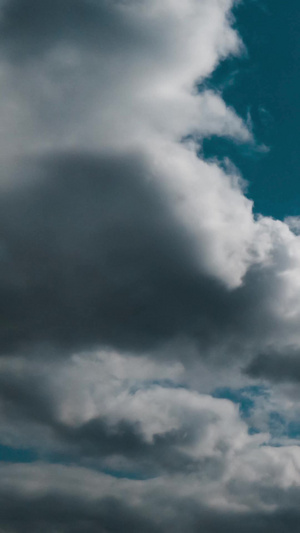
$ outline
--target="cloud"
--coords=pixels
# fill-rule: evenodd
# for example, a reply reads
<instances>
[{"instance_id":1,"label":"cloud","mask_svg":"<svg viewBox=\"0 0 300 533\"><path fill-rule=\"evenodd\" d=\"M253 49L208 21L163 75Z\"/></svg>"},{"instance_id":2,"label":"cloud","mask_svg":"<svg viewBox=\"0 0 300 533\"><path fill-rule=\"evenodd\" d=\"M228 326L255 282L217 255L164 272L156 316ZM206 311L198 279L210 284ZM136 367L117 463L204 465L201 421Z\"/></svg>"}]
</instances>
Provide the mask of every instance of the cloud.
<instances>
[{"instance_id":1,"label":"cloud","mask_svg":"<svg viewBox=\"0 0 300 533\"><path fill-rule=\"evenodd\" d=\"M197 482L193 476L188 481L181 478L143 481L119 480L81 468L43 465L5 465L1 467L0 492L10 499L0 511L3 517L4 531L38 531L38 527L44 527L46 531L58 530L63 532L76 531L119 531L121 527L126 531L138 530L148 532L165 531L172 526L174 530L180 532L188 525L190 531L195 532L204 527L213 533L223 531L225 526L234 531L240 531L241 524L249 533L254 528L261 532L274 530L281 533L286 528L290 531L295 531L298 515L299 487L281 487L277 489L263 482L258 493L256 484L247 483L244 487L228 487L226 496L231 503L239 503L240 496L238 490L248 490L248 505L234 511L227 507L225 500L220 507L202 500L203 494L199 485L196 493ZM277 461L273 463L264 458L269 468L273 466L280 473L282 461L281 452L278 448L275 452ZM218 492L218 498L225 487L217 489L215 485L212 490ZM265 467L259 482L269 472Z\"/></svg>"},{"instance_id":2,"label":"cloud","mask_svg":"<svg viewBox=\"0 0 300 533\"><path fill-rule=\"evenodd\" d=\"M286 217L284 221L289 226L291 230L295 232L296 235L299 235L300 224L300 220L299 217L295 216L288 216L290 217Z\"/></svg>"},{"instance_id":3,"label":"cloud","mask_svg":"<svg viewBox=\"0 0 300 533\"><path fill-rule=\"evenodd\" d=\"M30 450L38 460L28 464L4 463L0 464L0 529L5 533L49 532L56 533L137 531L141 533L251 531L296 532L299 503L299 448L293 435L274 435L270 420L272 412L295 422L298 410L293 383L298 382L300 258L296 216L283 222L253 214L253 203L245 195L245 183L231 164L225 169L200 157L203 138L215 135L255 147L254 134L217 91L197 89L223 59L244 49L234 25L231 0L59 0L2 0L0 18L0 153L2 173L0 183L0 444L15 450ZM248 420L231 400L215 397L217 387L225 386L228 379L236 388L262 382L269 393L254 398Z\"/></svg>"},{"instance_id":4,"label":"cloud","mask_svg":"<svg viewBox=\"0 0 300 533\"><path fill-rule=\"evenodd\" d=\"M246 371L250 376L265 378L277 382L282 382L286 381L291 382L298 382L300 378L299 367L299 351L290 347L283 353L272 352L258 355L254 358L246 369Z\"/></svg>"},{"instance_id":5,"label":"cloud","mask_svg":"<svg viewBox=\"0 0 300 533\"><path fill-rule=\"evenodd\" d=\"M276 527L280 531L294 531L299 500L299 446L272 447L267 445L268 435L249 435L246 423L240 419L238 408L230 401L211 397L175 385L180 379L182 368L173 367L149 360L142 368L138 357L125 358L117 354L79 355L66 365L52 368L32 363L22 370L23 383L18 392L17 371L22 369L22 361L6 359L6 372L14 364L14 398L1 386L2 396L15 401L15 415L7 417L12 428L10 445L30 445L48 452L49 459L60 453L59 464L46 464L47 453L42 461L29 464L2 464L0 480L0 517L2 530L15 532L34 531L42 527L47 531L118 531L122 527L130 530L165 532L173 525L179 533L187 527L196 532L201 527L213 532L222 531L225 523L235 531L244 524L246 530L256 527L263 532ZM53 436L43 445L41 434L48 435L47 425L52 427ZM1 424L1 440L9 433L2 417ZM163 382L168 374L173 375L174 385ZM40 435L32 428L40 424ZM34 391L34 399L29 398L29 390ZM1 413L5 413L5 406L2 402Z\"/></svg>"},{"instance_id":6,"label":"cloud","mask_svg":"<svg viewBox=\"0 0 300 533\"><path fill-rule=\"evenodd\" d=\"M190 189L184 190L181 175L171 183L171 175L161 173L157 175L147 157L137 153L118 155L79 153L48 154L39 158L30 158L14 167L18 183L3 190L0 198L2 237L2 270L1 274L2 312L1 353L37 352L35 346L46 344L56 347L58 355L99 345L135 352L156 351L166 344L178 342L181 347L177 352L195 350L202 356L233 359L237 356L247 358L273 346L299 342L298 321L298 301L295 295L298 268L297 239L283 223L265 219L254 221L240 190L218 168L199 161L183 147L183 157L193 165L204 166L204 172L195 183L196 197ZM237 224L244 205L247 209L244 214L247 232ZM222 201L227 194L229 203L222 214ZM242 282L238 278L249 264ZM217 213L211 212L215 201Z\"/></svg>"},{"instance_id":7,"label":"cloud","mask_svg":"<svg viewBox=\"0 0 300 533\"><path fill-rule=\"evenodd\" d=\"M298 344L297 272L299 268L298 239L284 223L265 218L253 219L252 202L244 196L240 178L198 158L195 145L205 135L229 135L241 142L252 142L250 132L233 110L227 108L220 95L207 91L197 94L194 83L212 71L217 61L229 53L237 53L242 45L230 25L230 2L187 1L182 8L176 2L150 5L143 2L134 10L134 2L97 2L53 3L42 6L35 2L5 1L2 8L2 70L5 88L2 99L4 113L9 112L9 123L3 139L1 194L2 319L1 352L35 351L34 345L46 343L54 345L62 352L94 347L99 344L129 351L155 350L164 344L184 341L204 355L222 352L223 360L239 354L246 359L274 345ZM182 141L188 133L195 141Z\"/></svg>"},{"instance_id":8,"label":"cloud","mask_svg":"<svg viewBox=\"0 0 300 533\"><path fill-rule=\"evenodd\" d=\"M1 140L3 157L9 153L56 148L119 149L124 146L151 145L161 139L179 139L195 130L200 135L219 132L248 139L247 129L232 110L227 110L221 98L209 92L197 96L194 87L196 80L210 74L219 58L239 49L239 41L227 18L232 1L214 2L188 0L182 8L178 2L139 2L137 9L134 2L95 2L88 0L44 2L42 8L38 1L6 0L2 2L0 71L3 87L0 115L3 126Z\"/></svg>"},{"instance_id":9,"label":"cloud","mask_svg":"<svg viewBox=\"0 0 300 533\"><path fill-rule=\"evenodd\" d=\"M17 361L9 359L2 361L0 405L2 426L1 441L13 447L34 448L39 454L39 443L46 433L48 441L44 446L49 456L59 453L66 460L121 472L133 472L135 476L153 477L164 472L206 472L215 475L224 468L221 450L226 455L234 438L237 446L247 428L239 419L238 410L234 404L192 391L179 384L182 368L159 362L153 363L147 358L141 374L139 357L123 357L109 351L98 354L84 354L66 362L58 361L46 366L31 360L24 369L22 359ZM227 431L223 419L230 419L231 433ZM163 378L164 373L169 379L173 372L173 382Z\"/></svg>"}]
</instances>

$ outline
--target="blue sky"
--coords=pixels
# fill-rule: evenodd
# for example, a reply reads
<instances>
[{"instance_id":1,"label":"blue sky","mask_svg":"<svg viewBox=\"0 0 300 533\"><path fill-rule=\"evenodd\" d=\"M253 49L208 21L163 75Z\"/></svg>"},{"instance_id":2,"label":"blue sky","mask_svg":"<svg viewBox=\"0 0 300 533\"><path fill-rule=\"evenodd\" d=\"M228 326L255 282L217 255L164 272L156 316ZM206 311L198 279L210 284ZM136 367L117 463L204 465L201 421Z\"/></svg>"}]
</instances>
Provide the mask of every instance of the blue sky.
<instances>
[{"instance_id":1,"label":"blue sky","mask_svg":"<svg viewBox=\"0 0 300 533\"><path fill-rule=\"evenodd\" d=\"M299 38L300 18L299 3L295 0L290 0L284 3L280 0L251 1L242 2L234 11L236 19L236 26L242 37L247 50L242 58L232 58L222 62L209 81L213 87L221 88L226 102L235 108L240 115L246 118L249 112L253 122L253 129L257 142L269 148L267 153L254 153L250 150L230 146L226 141L207 141L204 146L209 156L230 156L249 183L248 196L254 200L256 212L282 219L287 216L299 215L300 180L299 173L300 154L299 147L300 125L300 77L299 73L300 51L300 42Z\"/></svg>"}]
</instances>

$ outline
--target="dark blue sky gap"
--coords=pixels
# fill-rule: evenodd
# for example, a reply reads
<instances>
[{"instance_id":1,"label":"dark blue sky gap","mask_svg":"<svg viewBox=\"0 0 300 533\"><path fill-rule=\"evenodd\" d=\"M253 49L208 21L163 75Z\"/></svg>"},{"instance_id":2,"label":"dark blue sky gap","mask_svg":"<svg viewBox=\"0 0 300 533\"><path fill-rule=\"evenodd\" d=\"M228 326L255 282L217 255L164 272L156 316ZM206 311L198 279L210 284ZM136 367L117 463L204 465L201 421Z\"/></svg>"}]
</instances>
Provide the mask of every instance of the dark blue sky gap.
<instances>
[{"instance_id":1,"label":"dark blue sky gap","mask_svg":"<svg viewBox=\"0 0 300 533\"><path fill-rule=\"evenodd\" d=\"M38 459L38 455L35 450L31 449L25 449L27 448L22 449L16 448L11 447L0 444L0 462L28 463L32 463Z\"/></svg>"},{"instance_id":2,"label":"dark blue sky gap","mask_svg":"<svg viewBox=\"0 0 300 533\"><path fill-rule=\"evenodd\" d=\"M244 178L249 182L248 195L255 203L255 212L282 219L286 216L300 214L300 151L299 147L300 133L300 7L299 0L290 0L286 2L279 0L246 0L235 9L236 26L247 48L247 53L241 58L232 58L223 62L205 85L222 91L225 101L231 106L245 119L250 111L253 122L253 130L258 143L269 147L269 153L255 152L249 148L241 147L223 139L213 138L204 141L204 155L209 158L214 157L221 158L229 157L241 171Z\"/></svg>"}]
</instances>

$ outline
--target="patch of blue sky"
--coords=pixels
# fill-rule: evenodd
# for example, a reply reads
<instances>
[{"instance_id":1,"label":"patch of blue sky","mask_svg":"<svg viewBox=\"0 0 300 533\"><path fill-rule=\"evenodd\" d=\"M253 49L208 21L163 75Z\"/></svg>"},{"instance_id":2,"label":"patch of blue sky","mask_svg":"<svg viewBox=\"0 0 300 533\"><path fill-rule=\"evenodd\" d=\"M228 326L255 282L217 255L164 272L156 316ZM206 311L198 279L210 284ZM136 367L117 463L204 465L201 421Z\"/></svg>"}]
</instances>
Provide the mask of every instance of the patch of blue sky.
<instances>
[{"instance_id":1,"label":"patch of blue sky","mask_svg":"<svg viewBox=\"0 0 300 533\"><path fill-rule=\"evenodd\" d=\"M67 454L51 453L41 455L34 449L17 448L0 444L0 462L20 464L29 463L34 463L38 461L46 462L50 464L71 465L78 464L76 465L86 466L99 471L109 476L119 479L144 480L153 478L153 476L137 471L133 471L126 469L117 469L102 467L91 461L86 462L86 464L81 460L76 460L76 457Z\"/></svg>"},{"instance_id":2,"label":"patch of blue sky","mask_svg":"<svg viewBox=\"0 0 300 533\"><path fill-rule=\"evenodd\" d=\"M294 440L300 440L300 419L294 420L286 420L281 414L276 412L269 413L270 434L274 437L279 436L283 436L289 439Z\"/></svg>"},{"instance_id":3,"label":"patch of blue sky","mask_svg":"<svg viewBox=\"0 0 300 533\"><path fill-rule=\"evenodd\" d=\"M269 392L266 387L257 385L258 386L250 386L238 389L234 389L229 387L224 387L216 389L212 394L213 397L222 399L226 399L231 401L239 406L239 410L241 418L248 424L248 433L251 435L255 434L260 433L260 429L251 423L251 418L256 405L256 400L262 397L266 398L269 396Z\"/></svg>"},{"instance_id":4,"label":"patch of blue sky","mask_svg":"<svg viewBox=\"0 0 300 533\"><path fill-rule=\"evenodd\" d=\"M280 446L284 444L288 441L292 443L294 440L296 444L299 444L300 434L300 419L296 420L288 420L283 414L276 411L271 411L268 415L268 428L271 439L270 442L273 446Z\"/></svg>"},{"instance_id":5,"label":"patch of blue sky","mask_svg":"<svg viewBox=\"0 0 300 533\"><path fill-rule=\"evenodd\" d=\"M292 439L299 439L300 437L300 418L299 420L295 420L288 423L288 437Z\"/></svg>"},{"instance_id":6,"label":"patch of blue sky","mask_svg":"<svg viewBox=\"0 0 300 533\"><path fill-rule=\"evenodd\" d=\"M291 0L283 5L281 0L261 0L238 3L235 12L236 26L245 44L245 53L239 58L229 58L222 63L204 87L221 91L227 104L235 109L239 115L250 122L258 146L267 146L270 151L257 150L214 137L203 141L203 152L205 157L222 159L228 156L240 170L243 176L249 183L247 195L254 200L254 211L281 219L287 216L295 216L299 214L300 182L299 178L300 158L299 144L300 132L300 73L299 69L300 53L300 42L299 35L300 19L299 0Z\"/></svg>"},{"instance_id":7,"label":"patch of blue sky","mask_svg":"<svg viewBox=\"0 0 300 533\"><path fill-rule=\"evenodd\" d=\"M282 414L276 411L271 411L268 415L268 420L269 432L272 438L289 437L288 432L288 422Z\"/></svg>"},{"instance_id":8,"label":"patch of blue sky","mask_svg":"<svg viewBox=\"0 0 300 533\"><path fill-rule=\"evenodd\" d=\"M252 420L254 412L256 408L256 403L262 398L268 402L270 392L265 386L251 386L238 389L234 389L227 387L217 389L213 392L212 396L216 398L222 398L227 399L239 405L240 417L249 424L248 430L249 434L256 434L261 432L261 429L252 425ZM270 410L268 413L266 410L266 420L267 428L264 428L263 432L267 430L270 436L270 440L267 445L280 445L280 439L300 440L300 419L290 420L283 414L275 410ZM265 408L267 411L267 402Z\"/></svg>"},{"instance_id":9,"label":"patch of blue sky","mask_svg":"<svg viewBox=\"0 0 300 533\"><path fill-rule=\"evenodd\" d=\"M147 475L137 471L133 472L135 471L118 470L106 468L101 468L101 472L112 477L114 477L118 479L129 479L135 481L146 481L144 480L154 479L156 476Z\"/></svg>"},{"instance_id":10,"label":"patch of blue sky","mask_svg":"<svg viewBox=\"0 0 300 533\"><path fill-rule=\"evenodd\" d=\"M242 388L238 389L234 389L229 387L224 387L216 389L213 393L212 396L216 398L220 398L227 399L239 405L240 413L243 418L248 418L255 407L255 399L262 396L268 396L268 390L263 386L249 386Z\"/></svg>"},{"instance_id":11,"label":"patch of blue sky","mask_svg":"<svg viewBox=\"0 0 300 533\"><path fill-rule=\"evenodd\" d=\"M36 451L32 449L16 448L0 444L0 462L21 463L31 463L37 461L39 457Z\"/></svg>"}]
</instances>

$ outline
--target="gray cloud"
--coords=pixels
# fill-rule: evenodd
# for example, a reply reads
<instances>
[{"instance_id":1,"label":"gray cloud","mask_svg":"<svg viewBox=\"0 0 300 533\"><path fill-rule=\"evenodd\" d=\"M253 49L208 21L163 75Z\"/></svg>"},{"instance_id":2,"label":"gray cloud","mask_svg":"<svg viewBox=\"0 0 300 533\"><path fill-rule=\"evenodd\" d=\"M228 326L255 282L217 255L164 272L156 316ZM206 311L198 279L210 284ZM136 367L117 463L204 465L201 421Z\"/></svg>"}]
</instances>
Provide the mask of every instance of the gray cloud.
<instances>
[{"instance_id":1,"label":"gray cloud","mask_svg":"<svg viewBox=\"0 0 300 533\"><path fill-rule=\"evenodd\" d=\"M240 532L241 528L248 533L255 531L262 533L272 532L279 533L293 533L297 531L299 516L296 510L289 510L274 514L264 513L235 515L231 513L215 513L207 509L200 509L188 504L180 508L182 515L177 517L177 524L167 520L160 524L132 508L128 508L116 499L111 498L97 503L97 507L92 509L75 500L70 501L56 497L38 498L34 503L35 512L27 510L29 502L14 502L14 513L19 514L19 519L15 519L15 514L9 519L10 512L9 508L4 514L3 533L37 533L42 530L48 533L55 531L62 533L80 533L84 531L88 533L119 533L117 532L162 533L170 527L178 533L184 532L186 525L182 523L184 517L190 515L187 521L190 533L196 533L204 529L209 533L222 533L227 530L236 533Z\"/></svg>"},{"instance_id":2,"label":"gray cloud","mask_svg":"<svg viewBox=\"0 0 300 533\"><path fill-rule=\"evenodd\" d=\"M152 35L148 25L142 27L135 24L134 15L130 2L125 3L118 1L110 3L102 0L95 2L91 0L70 0L54 1L47 0L42 4L36 0L4 0L0 25L1 31L0 45L2 53L6 54L12 61L20 62L25 60L30 62L35 58L39 58L58 44L70 43L74 45L111 55L117 52L122 52L122 47L134 54L139 55L147 50L147 46ZM169 34L158 34L156 48L160 49L160 45ZM138 44L143 47L143 50L136 48ZM151 39L151 45L155 44Z\"/></svg>"},{"instance_id":3,"label":"gray cloud","mask_svg":"<svg viewBox=\"0 0 300 533\"><path fill-rule=\"evenodd\" d=\"M299 382L300 378L300 369L299 350L296 348L288 347L280 353L275 351L259 354L255 357L245 369L246 373L252 377L265 379L279 383L282 382Z\"/></svg>"},{"instance_id":4,"label":"gray cloud","mask_svg":"<svg viewBox=\"0 0 300 533\"><path fill-rule=\"evenodd\" d=\"M100 414L80 423L72 423L61 420L61 411L63 407L63 400L68 396L64 390L65 398L61 398L59 387L55 392L55 379L38 374L34 376L29 370L18 376L11 370L5 370L0 374L0 395L1 417L4 426L3 435L7 432L7 426L13 427L21 423L25 447L33 425L52 436L49 445L48 455L59 452L65 461L93 466L97 468L107 468L111 459L117 458L116 466L110 469L126 473L130 469L135 476L155 476L167 472L201 472L201 477L219 477L224 467L223 457L199 457L189 453L189 449L201 441L219 416L208 408L198 413L187 412L184 420L180 420L178 427L162 429L154 433L150 441L146 435L141 421L124 417L117 422L109 415L101 414L101 407L98 407ZM220 438L218 445L225 453L228 449L228 444ZM29 437L29 441L38 453L39 448ZM18 437L13 440L14 447L18 445ZM103 401L110 402L110 394ZM148 409L145 405L145 416Z\"/></svg>"},{"instance_id":5,"label":"gray cloud","mask_svg":"<svg viewBox=\"0 0 300 533\"><path fill-rule=\"evenodd\" d=\"M115 498L109 498L98 501L94 504L66 497L56 494L38 498L33 502L26 499L13 499L0 510L0 514L3 532L22 533L43 531L51 533L55 531L62 533L77 533L85 531L89 533L101 533L123 531L137 531L153 533L163 531L161 527L153 525L134 509L125 506Z\"/></svg>"},{"instance_id":6,"label":"gray cloud","mask_svg":"<svg viewBox=\"0 0 300 533\"><path fill-rule=\"evenodd\" d=\"M46 177L1 195L2 248L4 257L4 267L2 271L2 350L9 349L18 343L52 341L71 345L100 342L132 348L148 345L175 335L177 331L187 329L189 319L196 311L193 282L196 274L188 247L188 239L176 224L152 183L147 167L136 157L105 158L89 155L61 156L41 163L32 171Z\"/></svg>"},{"instance_id":7,"label":"gray cloud","mask_svg":"<svg viewBox=\"0 0 300 533\"><path fill-rule=\"evenodd\" d=\"M162 433L154 434L152 442L147 442L139 425L123 421L113 425L109 420L93 419L78 427L70 427L60 424L55 424L54 428L58 437L67 445L66 452L70 457L84 464L92 464L105 467L109 458L114 457L121 458L120 471L126 478L126 469L132 469L132 475L138 477L160 475L164 472L174 473L178 472L182 473L201 472L202 479L219 477L224 468L223 461L218 458L194 458L185 450L196 443L201 432L205 433L208 423L204 416L199 420L193 420L193 427L191 422L176 429ZM209 419L209 412L206 417Z\"/></svg>"},{"instance_id":8,"label":"gray cloud","mask_svg":"<svg viewBox=\"0 0 300 533\"><path fill-rule=\"evenodd\" d=\"M291 502L282 505L281 509L275 512L256 510L255 512L243 511L235 513L231 511L213 509L199 503L196 499L178 499L172 495L163 495L159 490L159 495L149 494L149 499L146 505L139 505L124 501L121 496L112 496L96 498L85 495L68 497L62 489L52 493L48 491L42 495L36 493L29 498L19 490L10 490L3 499L1 486L0 514L3 532L22 533L43 531L50 532L56 531L60 533L97 532L118 532L161 533L172 528L174 532L181 533L188 528L193 533L205 530L209 533L221 533L228 530L237 533L242 530L246 532L258 531L260 533L270 532L281 533L293 533L297 531L299 516L297 505L299 501L299 492L290 493ZM49 472L51 478L53 473ZM161 498L160 503L157 496Z\"/></svg>"},{"instance_id":9,"label":"gray cloud","mask_svg":"<svg viewBox=\"0 0 300 533\"><path fill-rule=\"evenodd\" d=\"M89 153L45 156L43 159L21 162L19 185L2 192L0 199L2 266L0 277L2 327L0 336L2 353L28 348L35 343L51 343L59 346L61 351L91 347L98 343L128 350L139 350L154 348L165 342L178 338L196 343L200 353L226 352L228 356L254 350L278 335L282 326L280 317L273 316L272 299L276 297L273 269L252 268L246 276L242 286L230 291L219 281L204 272L196 260L190 236L173 215L167 197L154 181L151 168L146 160L137 155L106 157ZM203 256L207 252L203 244Z\"/></svg>"}]
</instances>

